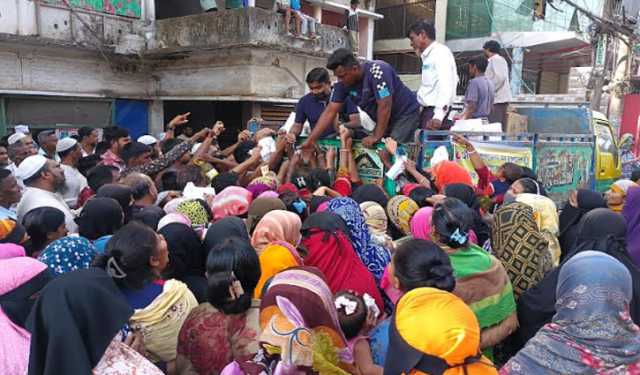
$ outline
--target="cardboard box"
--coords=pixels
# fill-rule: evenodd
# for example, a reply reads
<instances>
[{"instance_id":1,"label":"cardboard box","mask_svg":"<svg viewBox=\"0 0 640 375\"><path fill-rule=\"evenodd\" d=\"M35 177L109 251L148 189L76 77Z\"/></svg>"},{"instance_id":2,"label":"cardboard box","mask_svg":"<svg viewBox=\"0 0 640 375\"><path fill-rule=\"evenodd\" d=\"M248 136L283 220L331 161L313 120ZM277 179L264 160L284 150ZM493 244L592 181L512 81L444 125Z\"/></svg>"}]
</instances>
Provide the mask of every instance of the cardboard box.
<instances>
[{"instance_id":1,"label":"cardboard box","mask_svg":"<svg viewBox=\"0 0 640 375\"><path fill-rule=\"evenodd\" d=\"M521 115L512 111L506 112L506 133L510 134L527 133L528 131L528 120L527 116Z\"/></svg>"}]
</instances>

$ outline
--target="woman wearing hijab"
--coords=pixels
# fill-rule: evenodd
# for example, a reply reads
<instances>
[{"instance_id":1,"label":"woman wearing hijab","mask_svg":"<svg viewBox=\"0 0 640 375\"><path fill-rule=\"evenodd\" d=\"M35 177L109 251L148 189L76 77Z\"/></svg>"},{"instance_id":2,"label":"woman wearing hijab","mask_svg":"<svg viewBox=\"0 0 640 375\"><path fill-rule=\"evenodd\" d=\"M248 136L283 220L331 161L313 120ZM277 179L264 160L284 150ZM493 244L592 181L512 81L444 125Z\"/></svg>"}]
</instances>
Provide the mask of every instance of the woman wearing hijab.
<instances>
[{"instance_id":1,"label":"woman wearing hijab","mask_svg":"<svg viewBox=\"0 0 640 375\"><path fill-rule=\"evenodd\" d=\"M54 241L67 235L67 231L65 223L65 217L63 212L57 208L45 206L34 209L26 213L23 218L22 223L30 238L26 245L26 249L29 256L38 257L44 248Z\"/></svg>"},{"instance_id":2,"label":"woman wearing hijab","mask_svg":"<svg viewBox=\"0 0 640 375\"><path fill-rule=\"evenodd\" d=\"M628 180L622 179L624 180L618 180L612 184L610 188L605 194L605 198L607 202L608 207L615 212L622 212L625 202L628 190L638 186L634 181Z\"/></svg>"},{"instance_id":3,"label":"woman wearing hijab","mask_svg":"<svg viewBox=\"0 0 640 375\"><path fill-rule=\"evenodd\" d=\"M251 243L259 255L270 244L280 244L286 247L291 247L295 248L299 243L301 237L300 230L302 224L299 216L291 212L283 210L275 210L267 213L257 224L251 238Z\"/></svg>"},{"instance_id":4,"label":"woman wearing hijab","mask_svg":"<svg viewBox=\"0 0 640 375\"><path fill-rule=\"evenodd\" d=\"M434 230L433 237L435 242L449 255L456 279L456 287L453 293L469 305L475 314L482 330L481 349L488 349L501 342L517 328L518 323L512 285L505 269L500 261L479 247L469 242L469 234L471 226L471 217L470 210L464 203L454 198L447 198L434 208L432 221Z\"/></svg>"},{"instance_id":5,"label":"woman wearing hijab","mask_svg":"<svg viewBox=\"0 0 640 375\"><path fill-rule=\"evenodd\" d=\"M473 188L474 186L472 179L467 170L457 163L457 162L447 160L437 163L432 169L432 174L434 178L436 187L440 193L444 193L446 186L453 184L464 184Z\"/></svg>"},{"instance_id":6,"label":"woman wearing hijab","mask_svg":"<svg viewBox=\"0 0 640 375\"><path fill-rule=\"evenodd\" d=\"M132 189L125 185L119 184L106 184L101 187L97 192L95 196L98 198L111 198L116 200L120 205L122 209L124 216L124 223L128 223L131 218L133 205L135 202L133 197L133 193Z\"/></svg>"},{"instance_id":7,"label":"woman wearing hijab","mask_svg":"<svg viewBox=\"0 0 640 375\"><path fill-rule=\"evenodd\" d=\"M157 232L166 240L169 253L169 262L167 267L162 274L165 279L176 279L185 283L189 288L199 302L205 301L206 297L207 282L205 276L205 267L207 252L195 231L189 226L179 223L173 223L167 225Z\"/></svg>"},{"instance_id":8,"label":"woman wearing hijab","mask_svg":"<svg viewBox=\"0 0 640 375\"><path fill-rule=\"evenodd\" d=\"M629 306L633 293L632 277L627 267L611 256L597 251L584 251L568 260L559 271L556 293L556 312L551 322L547 324L528 342L526 346L501 369L500 374L513 374L634 374L640 372L640 329L629 316Z\"/></svg>"},{"instance_id":9,"label":"woman wearing hijab","mask_svg":"<svg viewBox=\"0 0 640 375\"><path fill-rule=\"evenodd\" d=\"M400 231L403 236L407 236L411 234L410 221L413 215L418 211L419 207L413 200L408 197L401 195L397 195L389 200L387 207L387 213L389 218L396 228Z\"/></svg>"},{"instance_id":10,"label":"woman wearing hijab","mask_svg":"<svg viewBox=\"0 0 640 375\"><path fill-rule=\"evenodd\" d=\"M211 208L209 206L203 199L191 199L179 203L176 208L176 212L183 214L190 220L194 229L198 230L203 229L209 225L213 219Z\"/></svg>"},{"instance_id":11,"label":"woman wearing hijab","mask_svg":"<svg viewBox=\"0 0 640 375\"><path fill-rule=\"evenodd\" d=\"M561 252L560 244L558 239L559 229L559 218L555 204L550 198L536 194L525 193L517 195L516 202L522 203L530 206L533 210L533 217L537 224L539 230L548 241L548 246L554 266L559 265Z\"/></svg>"},{"instance_id":12,"label":"woman wearing hijab","mask_svg":"<svg viewBox=\"0 0 640 375\"><path fill-rule=\"evenodd\" d=\"M590 250L599 251L610 255L623 263L631 274L633 285L633 295L630 306L630 314L634 322L640 323L640 271L634 263L626 249L625 241L626 235L626 223L624 217L607 209L599 208L591 211L583 217L580 224L575 247L567 256L565 262L578 253ZM559 268L555 268L547 274L539 284L522 294L518 302L518 315L520 326L514 337L515 350L521 348L542 326L551 321L556 311L555 307L556 301L555 294L558 284L558 278Z\"/></svg>"},{"instance_id":13,"label":"woman wearing hijab","mask_svg":"<svg viewBox=\"0 0 640 375\"><path fill-rule=\"evenodd\" d=\"M303 239L302 244L307 252L304 265L317 267L324 275L331 290L335 294L341 291L351 290L360 295L368 294L374 298L380 310L384 309L383 301L373 276L362 263L352 246L348 234L349 230L339 216L327 212L312 214L302 226Z\"/></svg>"},{"instance_id":14,"label":"woman wearing hijab","mask_svg":"<svg viewBox=\"0 0 640 375\"><path fill-rule=\"evenodd\" d=\"M2 219L0 222L0 244L28 245L27 240L29 239L28 234L24 226L17 222L11 219Z\"/></svg>"},{"instance_id":15,"label":"woman wearing hijab","mask_svg":"<svg viewBox=\"0 0 640 375\"><path fill-rule=\"evenodd\" d=\"M512 203L500 207L495 213L492 229L491 244L492 252L502 263L508 274L513 286L514 296L516 301L522 293L534 286L543 278L546 272L552 268L552 261L546 238L539 231L537 225L533 218L533 209L527 205L520 203Z\"/></svg>"},{"instance_id":16,"label":"woman wearing hijab","mask_svg":"<svg viewBox=\"0 0 640 375\"><path fill-rule=\"evenodd\" d=\"M287 209L284 203L280 199L276 198L258 198L252 202L249 208L246 223L249 233L252 234L257 224L268 212L276 210L285 210Z\"/></svg>"},{"instance_id":17,"label":"woman wearing hijab","mask_svg":"<svg viewBox=\"0 0 640 375\"><path fill-rule=\"evenodd\" d=\"M111 275L130 306L136 311L130 319L131 329L141 331L148 359L155 363L166 363L170 369L176 359L176 350L179 331L190 311L197 306L197 301L186 285L178 280L164 280L160 277L167 267L169 259L167 244L163 237L141 223L131 222L116 232L109 242L105 252L94 261L95 265L105 270Z\"/></svg>"},{"instance_id":18,"label":"woman wearing hijab","mask_svg":"<svg viewBox=\"0 0 640 375\"><path fill-rule=\"evenodd\" d=\"M367 225L358 204L352 199L346 198L335 198L330 201L328 205L328 211L337 215L343 220L349 230L349 236L353 247L363 263L373 275L378 284L383 275L385 267L388 265L391 259L389 250L375 243L372 239Z\"/></svg>"},{"instance_id":19,"label":"woman wearing hijab","mask_svg":"<svg viewBox=\"0 0 640 375\"><path fill-rule=\"evenodd\" d=\"M139 221L148 226L154 230L158 230L158 225L160 221L167 213L159 206L151 205L152 206L147 206L138 211L134 214L132 219Z\"/></svg>"},{"instance_id":20,"label":"woman wearing hijab","mask_svg":"<svg viewBox=\"0 0 640 375\"><path fill-rule=\"evenodd\" d=\"M359 187L353 192L352 197L357 203L361 204L365 202L374 202L378 204L383 207L387 207L388 199L389 199L383 189L379 186L375 184L364 184Z\"/></svg>"},{"instance_id":21,"label":"woman wearing hijab","mask_svg":"<svg viewBox=\"0 0 640 375\"><path fill-rule=\"evenodd\" d=\"M489 225L486 224L482 218L480 210L480 202L473 188L467 185L457 183L448 185L444 190L444 194L445 196L458 199L467 205L473 212L473 219L472 230L476 237L476 243L482 247L489 239L491 231Z\"/></svg>"},{"instance_id":22,"label":"woman wearing hijab","mask_svg":"<svg viewBox=\"0 0 640 375\"><path fill-rule=\"evenodd\" d=\"M59 276L65 273L90 267L93 260L98 253L90 241L82 237L67 236L59 239L48 245L40 255L38 259L49 267L54 276Z\"/></svg>"},{"instance_id":23,"label":"woman wearing hijab","mask_svg":"<svg viewBox=\"0 0 640 375\"><path fill-rule=\"evenodd\" d=\"M79 227L79 234L93 242L97 250L103 254L107 242L116 231L123 225L124 219L124 215L121 206L115 199L109 198L91 198L85 205L76 221Z\"/></svg>"},{"instance_id":24,"label":"woman wearing hijab","mask_svg":"<svg viewBox=\"0 0 640 375\"><path fill-rule=\"evenodd\" d=\"M559 218L559 241L562 253L561 262L571 250L575 243L578 229L578 224L583 216L590 211L597 208L607 208L606 203L601 193L586 189L578 189L580 190L570 192L568 201L560 213Z\"/></svg>"},{"instance_id":25,"label":"woman wearing hijab","mask_svg":"<svg viewBox=\"0 0 640 375\"><path fill-rule=\"evenodd\" d=\"M423 207L415 213L410 222L411 232L413 238L416 239L431 240L432 221L433 207Z\"/></svg>"},{"instance_id":26,"label":"woman wearing hijab","mask_svg":"<svg viewBox=\"0 0 640 375\"><path fill-rule=\"evenodd\" d=\"M410 291L401 298L392 317L389 332L389 346L384 369L384 374L420 374L467 375L465 374L481 375L498 374L491 361L482 356L480 342L480 328L472 310L461 299L450 293L442 290L428 287L421 287Z\"/></svg>"},{"instance_id":27,"label":"woman wearing hijab","mask_svg":"<svg viewBox=\"0 0 640 375\"><path fill-rule=\"evenodd\" d=\"M319 271L313 267L301 267L280 272L272 280L261 302L260 311L260 348L258 354L250 361L242 362L236 361L227 366L221 375L259 374L266 369L270 369L274 374L287 373L314 373L340 375L352 374L355 370L352 357L340 327L331 291Z\"/></svg>"},{"instance_id":28,"label":"woman wearing hijab","mask_svg":"<svg viewBox=\"0 0 640 375\"><path fill-rule=\"evenodd\" d=\"M378 245L389 249L393 249L393 241L387 232L388 226L388 218L385 209L378 203L371 201L367 201L359 204L367 225L371 234L372 240Z\"/></svg>"},{"instance_id":29,"label":"woman wearing hijab","mask_svg":"<svg viewBox=\"0 0 640 375\"><path fill-rule=\"evenodd\" d=\"M25 374L28 369L29 350L31 334L25 328L26 319L36 299L35 297L52 278L46 265L32 258L22 256L9 259L0 259L0 372L4 374Z\"/></svg>"},{"instance_id":30,"label":"woman wearing hijab","mask_svg":"<svg viewBox=\"0 0 640 375\"><path fill-rule=\"evenodd\" d=\"M133 312L109 275L96 267L66 274L49 283L34 306L27 324L31 337L29 364L29 375L87 374L106 375L127 374L162 375L160 370L123 342L120 332L127 323Z\"/></svg>"},{"instance_id":31,"label":"woman wearing hijab","mask_svg":"<svg viewBox=\"0 0 640 375\"><path fill-rule=\"evenodd\" d=\"M177 373L182 374L199 374L203 375L218 374L229 363L234 360L241 362L249 360L258 352L259 318L260 301L252 299L260 274L260 268L257 254L246 239L231 237L224 240L210 251L207 261L208 289L206 301L192 310L180 331L178 342ZM234 294L229 293L232 289Z\"/></svg>"},{"instance_id":32,"label":"woman wearing hijab","mask_svg":"<svg viewBox=\"0 0 640 375\"><path fill-rule=\"evenodd\" d=\"M233 216L229 216L218 221L211 225L207 230L204 242L205 250L208 252L226 238L233 236L249 240L249 235L247 231L247 227L242 219Z\"/></svg>"},{"instance_id":33,"label":"woman wearing hijab","mask_svg":"<svg viewBox=\"0 0 640 375\"><path fill-rule=\"evenodd\" d=\"M626 237L627 241L627 248L630 255L635 264L640 266L640 187L629 189L626 202L622 214L625 218L627 222L627 233Z\"/></svg>"}]
</instances>

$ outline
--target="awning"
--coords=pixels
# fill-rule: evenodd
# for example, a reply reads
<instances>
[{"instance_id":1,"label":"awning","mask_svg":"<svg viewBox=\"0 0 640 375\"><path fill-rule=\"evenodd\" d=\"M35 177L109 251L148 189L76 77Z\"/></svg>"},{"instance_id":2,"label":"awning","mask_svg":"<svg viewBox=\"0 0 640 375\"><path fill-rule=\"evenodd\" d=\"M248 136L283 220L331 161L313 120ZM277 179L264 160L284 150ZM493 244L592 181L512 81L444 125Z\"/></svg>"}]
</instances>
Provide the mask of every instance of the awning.
<instances>
[{"instance_id":1,"label":"awning","mask_svg":"<svg viewBox=\"0 0 640 375\"><path fill-rule=\"evenodd\" d=\"M345 5L330 1L322 0L309 0L308 2L311 4L320 6L323 9L330 10L335 12L339 12L341 13L350 8ZM385 17L381 14L361 9L358 9L358 14L363 17L367 18L371 18L375 20L383 19Z\"/></svg>"}]
</instances>

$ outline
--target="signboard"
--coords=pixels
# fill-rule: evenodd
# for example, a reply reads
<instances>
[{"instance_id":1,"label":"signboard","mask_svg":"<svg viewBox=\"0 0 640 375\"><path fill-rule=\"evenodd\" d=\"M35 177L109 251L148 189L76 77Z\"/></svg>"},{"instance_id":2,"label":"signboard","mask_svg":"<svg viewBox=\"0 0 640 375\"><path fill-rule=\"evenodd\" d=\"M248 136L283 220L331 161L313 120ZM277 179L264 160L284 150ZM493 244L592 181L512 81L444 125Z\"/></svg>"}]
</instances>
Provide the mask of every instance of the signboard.
<instances>
[{"instance_id":1,"label":"signboard","mask_svg":"<svg viewBox=\"0 0 640 375\"><path fill-rule=\"evenodd\" d=\"M527 146L516 146L488 143L478 143L472 142L477 152L482 158L491 171L495 173L499 167L508 162L527 167L532 169L533 163L533 151L531 147ZM478 176L470 160L466 150L458 144L454 144L454 160L463 166L471 175L474 183L478 183Z\"/></svg>"},{"instance_id":2,"label":"signboard","mask_svg":"<svg viewBox=\"0 0 640 375\"><path fill-rule=\"evenodd\" d=\"M74 8L120 16L136 18L141 18L142 12L141 4L142 0L62 0L44 0L44 3L66 7L70 6Z\"/></svg>"},{"instance_id":3,"label":"signboard","mask_svg":"<svg viewBox=\"0 0 640 375\"><path fill-rule=\"evenodd\" d=\"M536 151L536 171L539 179L544 185L550 198L559 204L566 200L568 195L569 191L581 188L589 188L592 168L593 152L592 146L588 145L565 144L561 145L557 144L547 145L543 143L539 143Z\"/></svg>"}]
</instances>

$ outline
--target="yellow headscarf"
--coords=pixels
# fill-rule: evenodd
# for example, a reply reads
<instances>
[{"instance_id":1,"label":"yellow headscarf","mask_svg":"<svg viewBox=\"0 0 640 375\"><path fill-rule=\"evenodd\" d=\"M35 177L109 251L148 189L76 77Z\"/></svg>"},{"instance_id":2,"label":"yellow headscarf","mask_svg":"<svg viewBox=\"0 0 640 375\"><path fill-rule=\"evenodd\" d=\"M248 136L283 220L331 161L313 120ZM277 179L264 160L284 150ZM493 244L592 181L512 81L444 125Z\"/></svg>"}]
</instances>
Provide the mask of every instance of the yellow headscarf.
<instances>
[{"instance_id":1,"label":"yellow headscarf","mask_svg":"<svg viewBox=\"0 0 640 375\"><path fill-rule=\"evenodd\" d=\"M298 258L286 247L281 244L273 244L266 246L259 256L261 271L261 276L254 292L254 298L257 299L261 298L264 286L268 280L278 273L289 268L302 265Z\"/></svg>"},{"instance_id":2,"label":"yellow headscarf","mask_svg":"<svg viewBox=\"0 0 640 375\"><path fill-rule=\"evenodd\" d=\"M415 360L416 352L437 357L445 361L451 367L445 371L443 375L459 375L468 374L481 375L498 374L491 361L484 357L480 357L479 361L466 365L466 372L463 363L471 357L478 356L480 352L480 328L477 320L471 309L459 298L448 292L433 288L417 288L405 294L398 302L392 324L391 330L395 330L403 340L406 348L397 348L403 345L390 345L390 358L397 358L397 362L407 361L411 356ZM414 368L409 375L427 374ZM417 363L395 363L401 367L417 365ZM413 349L413 354L403 356L400 351L408 354ZM398 355L394 357L394 350L398 350ZM406 344L411 347L407 349Z\"/></svg>"},{"instance_id":3,"label":"yellow headscarf","mask_svg":"<svg viewBox=\"0 0 640 375\"><path fill-rule=\"evenodd\" d=\"M387 212L390 219L397 228L405 235L411 235L410 222L412 217L419 209L417 203L408 197L400 195L397 195L390 199L387 205Z\"/></svg>"},{"instance_id":4,"label":"yellow headscarf","mask_svg":"<svg viewBox=\"0 0 640 375\"><path fill-rule=\"evenodd\" d=\"M550 198L535 194L524 193L517 195L516 202L525 204L533 209L533 217L537 224L538 228L549 244L549 250L551 254L554 266L558 266L560 261L561 249L558 239L559 231L559 218L555 204Z\"/></svg>"},{"instance_id":5,"label":"yellow headscarf","mask_svg":"<svg viewBox=\"0 0 640 375\"><path fill-rule=\"evenodd\" d=\"M610 186L610 191L618 194L622 195L623 199L622 203L617 205L609 204L607 205L612 211L621 213L624 206L624 201L626 198L627 192L629 188L639 186L632 181L626 179L622 179L617 181Z\"/></svg>"}]
</instances>

